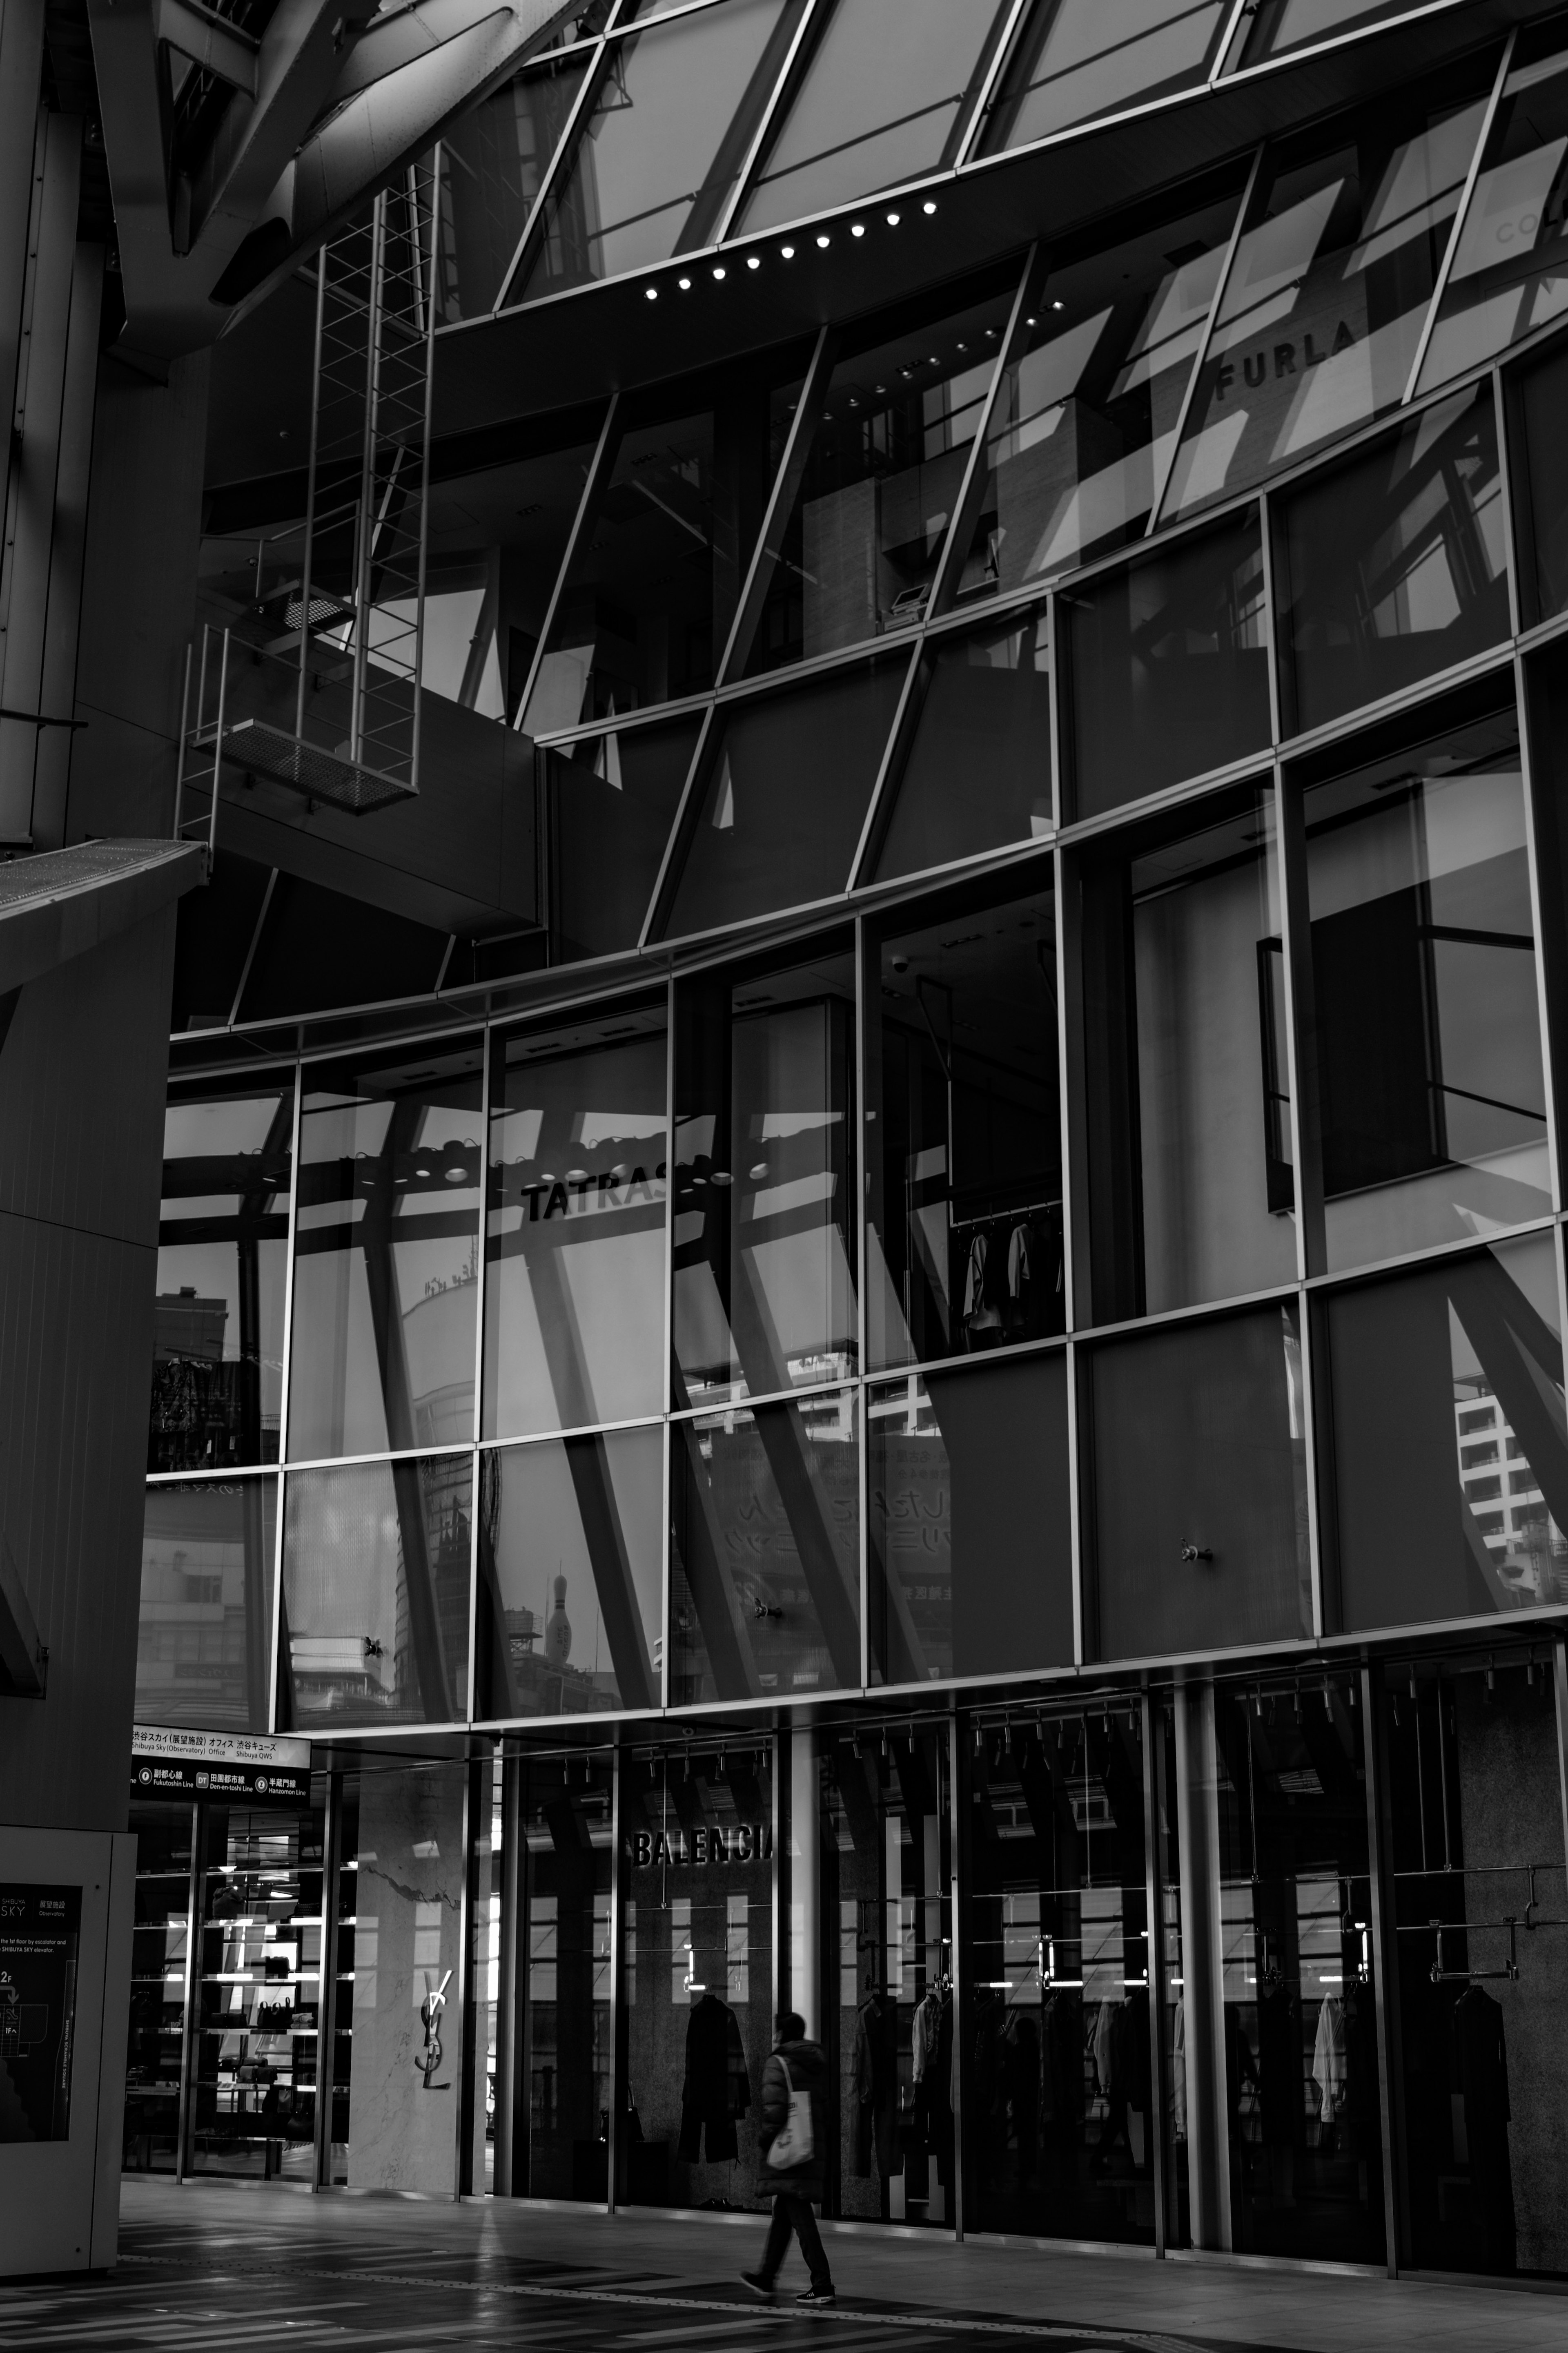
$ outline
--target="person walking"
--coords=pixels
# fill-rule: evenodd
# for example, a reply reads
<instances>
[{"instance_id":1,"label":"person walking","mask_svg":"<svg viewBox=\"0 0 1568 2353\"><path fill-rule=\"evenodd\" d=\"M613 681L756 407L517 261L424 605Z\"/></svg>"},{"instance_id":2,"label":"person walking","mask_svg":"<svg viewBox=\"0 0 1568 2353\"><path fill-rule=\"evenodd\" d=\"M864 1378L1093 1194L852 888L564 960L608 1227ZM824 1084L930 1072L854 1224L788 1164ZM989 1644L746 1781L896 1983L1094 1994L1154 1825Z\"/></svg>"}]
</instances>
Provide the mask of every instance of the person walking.
<instances>
[{"instance_id":1,"label":"person walking","mask_svg":"<svg viewBox=\"0 0 1568 2353\"><path fill-rule=\"evenodd\" d=\"M809 2271L810 2285L795 2300L805 2306L831 2306L837 2297L812 2204L823 2200L827 2133L826 2065L822 2047L806 2039L805 2021L793 2011L775 2018L775 2041L763 2075L759 2125L762 2182L774 2192L772 2220L760 2270L742 2273L742 2283L760 2296L771 2296L794 2230Z\"/></svg>"}]
</instances>

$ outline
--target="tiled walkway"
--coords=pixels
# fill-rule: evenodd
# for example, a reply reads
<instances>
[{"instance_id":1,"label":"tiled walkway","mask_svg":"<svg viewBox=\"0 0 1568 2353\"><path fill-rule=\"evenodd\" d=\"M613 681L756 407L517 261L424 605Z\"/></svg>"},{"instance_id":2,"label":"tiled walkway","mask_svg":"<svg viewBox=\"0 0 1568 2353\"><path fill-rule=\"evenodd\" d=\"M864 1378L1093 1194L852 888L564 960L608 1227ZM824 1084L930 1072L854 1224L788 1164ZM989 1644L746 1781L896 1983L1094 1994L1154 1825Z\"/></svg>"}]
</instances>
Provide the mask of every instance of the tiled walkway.
<instances>
[{"instance_id":1,"label":"tiled walkway","mask_svg":"<svg viewBox=\"0 0 1568 2353\"><path fill-rule=\"evenodd\" d=\"M759 2221L599 2216L503 2206L302 2195L276 2188L184 2187L132 2179L123 2186L121 2265L110 2281L0 2286L0 2350L153 2353L271 2348L368 2353L454 2346L572 2353L1019 2353L1035 2347L1088 2353L1197 2353L1197 2348L1432 2348L1432 2353L1559 2353L1568 2339L1568 2299L1559 2294L1192 2262L948 2242L916 2233L829 2232L826 2242L842 2302L832 2313L797 2314L788 2295L805 2280L793 2256L777 2307L751 2305L736 2275L761 2250Z\"/></svg>"}]
</instances>

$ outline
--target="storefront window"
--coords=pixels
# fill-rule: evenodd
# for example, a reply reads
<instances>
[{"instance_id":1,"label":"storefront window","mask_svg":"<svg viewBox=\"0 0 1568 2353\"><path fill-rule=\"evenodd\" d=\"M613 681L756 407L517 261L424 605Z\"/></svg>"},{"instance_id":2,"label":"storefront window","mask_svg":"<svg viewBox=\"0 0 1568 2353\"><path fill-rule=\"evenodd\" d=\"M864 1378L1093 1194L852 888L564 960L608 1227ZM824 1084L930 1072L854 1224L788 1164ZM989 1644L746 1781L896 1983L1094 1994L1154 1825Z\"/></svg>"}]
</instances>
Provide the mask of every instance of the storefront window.
<instances>
[{"instance_id":1,"label":"storefront window","mask_svg":"<svg viewBox=\"0 0 1568 2353\"><path fill-rule=\"evenodd\" d=\"M604 2204L609 2197L609 2131L616 2074L611 2036L612 1770L608 1754L591 1751L580 1757L523 1759L521 1812L519 1952L520 1956L521 2084L511 2174L514 2194Z\"/></svg>"},{"instance_id":2,"label":"storefront window","mask_svg":"<svg viewBox=\"0 0 1568 2353\"><path fill-rule=\"evenodd\" d=\"M1285 733L1303 733L1483 651L1507 635L1510 627L1501 484L1491 388L1485 383L1430 409L1279 504L1276 563Z\"/></svg>"},{"instance_id":3,"label":"storefront window","mask_svg":"<svg viewBox=\"0 0 1568 2353\"><path fill-rule=\"evenodd\" d=\"M617 2200L633 2206L738 2207L757 2203L764 2192L757 2140L762 2073L773 2041L774 1857L773 1749L741 1737L696 1752L672 1748L622 1763L621 1816L626 1888L624 1942L626 2068Z\"/></svg>"},{"instance_id":4,"label":"storefront window","mask_svg":"<svg viewBox=\"0 0 1568 2353\"><path fill-rule=\"evenodd\" d=\"M1079 878L1088 1155L1089 1251L1093 1321L1106 1323L1258 1291L1295 1279L1296 1246L1282 949L1271 794L1252 787L1205 806L1195 828L1189 813L1139 830L1131 842L1082 859Z\"/></svg>"},{"instance_id":5,"label":"storefront window","mask_svg":"<svg viewBox=\"0 0 1568 2353\"><path fill-rule=\"evenodd\" d=\"M1514 1651L1465 1665L1387 1670L1381 1708L1393 1831L1391 1906L1397 1950L1404 2151L1415 2265L1472 2274L1561 2274L1568 2265L1568 2209L1563 2200L1562 2012L1568 1991L1568 1949L1560 1923L1567 1914L1558 1729L1547 1669L1534 1653Z\"/></svg>"},{"instance_id":6,"label":"storefront window","mask_svg":"<svg viewBox=\"0 0 1568 2353\"><path fill-rule=\"evenodd\" d=\"M284 1305L292 1153L293 1090L291 1078L252 1094L182 1091L171 1096L165 1116L148 1461L151 1472L213 1470L277 1461L281 1398Z\"/></svg>"},{"instance_id":7,"label":"storefront window","mask_svg":"<svg viewBox=\"0 0 1568 2353\"><path fill-rule=\"evenodd\" d=\"M913 932L893 932L880 943L879 1022L865 1130L868 1165L868 1346L873 1369L994 1350L1066 1329L1055 895L1047 886L998 906L969 892L950 902L947 920Z\"/></svg>"},{"instance_id":8,"label":"storefront window","mask_svg":"<svg viewBox=\"0 0 1568 2353\"><path fill-rule=\"evenodd\" d=\"M1169 1326L1090 1350L1082 1400L1092 1450L1089 1498L1098 1613L1089 1655L1115 1659L1306 1638L1312 1632L1301 1356L1294 1303L1264 1307L1208 1324Z\"/></svg>"},{"instance_id":9,"label":"storefront window","mask_svg":"<svg viewBox=\"0 0 1568 2353\"><path fill-rule=\"evenodd\" d=\"M1542 1235L1445 1260L1427 1271L1336 1295L1328 1308L1327 1399L1320 1409L1331 1430L1340 1607L1347 1629L1488 1616L1568 1601L1568 1446L1556 1259L1552 1237Z\"/></svg>"},{"instance_id":10,"label":"storefront window","mask_svg":"<svg viewBox=\"0 0 1568 2353\"><path fill-rule=\"evenodd\" d=\"M542 754L549 864L548 900L553 955L563 964L637 947L678 811L699 733L697 720L654 727L619 729Z\"/></svg>"},{"instance_id":11,"label":"storefront window","mask_svg":"<svg viewBox=\"0 0 1568 2353\"><path fill-rule=\"evenodd\" d=\"M846 1389L803 1399L704 1414L675 1424L671 1431L670 1703L678 1707L747 1698L786 1699L860 1684L858 1440L857 1397Z\"/></svg>"},{"instance_id":12,"label":"storefront window","mask_svg":"<svg viewBox=\"0 0 1568 2353\"><path fill-rule=\"evenodd\" d=\"M122 2158L124 2171L174 2173L179 2168L178 2139L189 1951L192 1845L195 1810L193 1804L159 1803L131 1807L128 1827L137 1841L132 1925Z\"/></svg>"},{"instance_id":13,"label":"storefront window","mask_svg":"<svg viewBox=\"0 0 1568 2353\"><path fill-rule=\"evenodd\" d=\"M291 1460L374 1453L472 1439L483 1052L478 1041L455 1051L416 1048L361 1063L321 1063L307 1070L301 1119L301 1188L292 1314L289 1446Z\"/></svg>"},{"instance_id":14,"label":"storefront window","mask_svg":"<svg viewBox=\"0 0 1568 2353\"><path fill-rule=\"evenodd\" d=\"M467 1452L295 1472L287 1485L279 1669L280 1717L290 1727L461 1722L467 1715L473 1458Z\"/></svg>"},{"instance_id":15,"label":"storefront window","mask_svg":"<svg viewBox=\"0 0 1568 2353\"><path fill-rule=\"evenodd\" d=\"M1266 749L1270 737L1267 621L1261 539L1256 508L1220 527L1100 579L1058 600L1069 667L1068 729L1071 746L1071 813L1084 818Z\"/></svg>"},{"instance_id":16,"label":"storefront window","mask_svg":"<svg viewBox=\"0 0 1568 2353\"><path fill-rule=\"evenodd\" d=\"M507 1437L630 1419L660 1410L664 1402L668 1082L663 1003L561 1029L505 1034L493 1042L487 1217L483 1428L486 1435Z\"/></svg>"},{"instance_id":17,"label":"storefront window","mask_svg":"<svg viewBox=\"0 0 1568 2353\"><path fill-rule=\"evenodd\" d=\"M979 150L985 154L1019 147L1121 107L1147 102L1205 79L1229 15L1225 0L1112 0L1089 11L1075 6L1072 0L1036 0L990 107Z\"/></svg>"},{"instance_id":18,"label":"storefront window","mask_svg":"<svg viewBox=\"0 0 1568 2353\"><path fill-rule=\"evenodd\" d=\"M483 1452L479 1459L479 1590L476 1714L500 1719L653 1708L660 1700L664 1432L658 1424Z\"/></svg>"},{"instance_id":19,"label":"storefront window","mask_svg":"<svg viewBox=\"0 0 1568 2353\"><path fill-rule=\"evenodd\" d=\"M1037 610L1003 628L939 641L916 684L921 699L913 736L875 870L875 880L884 881L1051 834L1053 818L1048 617ZM963 775L965 789L954 792L953 780Z\"/></svg>"},{"instance_id":20,"label":"storefront window","mask_svg":"<svg viewBox=\"0 0 1568 2353\"><path fill-rule=\"evenodd\" d=\"M871 1681L914 1683L1072 1664L1074 1622L1065 1358L1058 1352L1008 1365L915 1376L869 1392L868 1402Z\"/></svg>"},{"instance_id":21,"label":"storefront window","mask_svg":"<svg viewBox=\"0 0 1568 2353\"><path fill-rule=\"evenodd\" d=\"M744 977L700 976L681 984L677 1001L673 1332L675 1404L679 1408L772 1394L851 1376L857 1361L855 1157L853 1095L855 983L853 958L826 947L812 963Z\"/></svg>"},{"instance_id":22,"label":"storefront window","mask_svg":"<svg viewBox=\"0 0 1568 2353\"><path fill-rule=\"evenodd\" d=\"M269 1729L277 1493L276 1477L155 1483L145 1488L136 1678L136 1715L141 1723L265 1733Z\"/></svg>"},{"instance_id":23,"label":"storefront window","mask_svg":"<svg viewBox=\"0 0 1568 2353\"><path fill-rule=\"evenodd\" d=\"M1310 1023L1321 1147L1326 1266L1336 1270L1531 1221L1552 1208L1536 961L1518 732L1512 708L1313 786L1304 795L1313 1000Z\"/></svg>"}]
</instances>

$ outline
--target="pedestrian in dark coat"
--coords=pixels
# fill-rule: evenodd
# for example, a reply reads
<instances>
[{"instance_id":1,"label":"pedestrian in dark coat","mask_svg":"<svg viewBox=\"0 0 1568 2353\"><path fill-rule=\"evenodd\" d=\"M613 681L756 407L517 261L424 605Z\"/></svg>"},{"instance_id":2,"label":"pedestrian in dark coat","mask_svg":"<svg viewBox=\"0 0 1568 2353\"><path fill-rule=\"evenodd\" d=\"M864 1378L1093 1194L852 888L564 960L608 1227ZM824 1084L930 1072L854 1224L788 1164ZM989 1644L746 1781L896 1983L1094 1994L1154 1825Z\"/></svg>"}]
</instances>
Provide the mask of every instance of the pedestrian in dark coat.
<instances>
[{"instance_id":1,"label":"pedestrian in dark coat","mask_svg":"<svg viewBox=\"0 0 1568 2353\"><path fill-rule=\"evenodd\" d=\"M785 2013L775 2019L775 2042L763 2075L758 2134L763 2160L758 2173L762 2185L774 2193L772 2221L760 2270L741 2274L745 2284L761 2295L770 2295L794 2232L810 2273L810 2286L795 2300L805 2305L832 2305L836 2293L812 2206L822 2201L829 2125L826 2061L820 2046L806 2039L805 2022L797 2013ZM767 2154L790 2120L792 2091L808 2095L811 2129L811 2150L784 2168L769 2166Z\"/></svg>"}]
</instances>

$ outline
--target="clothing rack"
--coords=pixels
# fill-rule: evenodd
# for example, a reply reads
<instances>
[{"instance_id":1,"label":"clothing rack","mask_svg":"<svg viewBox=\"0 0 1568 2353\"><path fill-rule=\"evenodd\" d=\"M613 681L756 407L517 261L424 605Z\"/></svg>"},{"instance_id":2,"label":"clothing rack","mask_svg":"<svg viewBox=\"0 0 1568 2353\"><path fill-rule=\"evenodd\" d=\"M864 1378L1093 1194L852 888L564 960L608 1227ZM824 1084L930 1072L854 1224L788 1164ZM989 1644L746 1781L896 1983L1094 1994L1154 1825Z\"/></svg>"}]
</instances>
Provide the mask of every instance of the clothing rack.
<instances>
[{"instance_id":1,"label":"clothing rack","mask_svg":"<svg viewBox=\"0 0 1568 2353\"><path fill-rule=\"evenodd\" d=\"M1471 1922L1445 1922L1432 1918L1423 1930L1418 1925L1404 1932L1419 1934L1435 1933L1437 1955L1428 1973L1432 1983L1505 1980L1512 1983L1519 1980L1518 1932L1522 1926L1528 1933L1540 1928L1568 1926L1568 1919L1503 1915L1500 1919ZM1445 1966L1444 1938L1447 1934L1490 1932L1507 1930L1509 1951L1500 1968L1485 1970L1472 1968L1450 1969Z\"/></svg>"},{"instance_id":2,"label":"clothing rack","mask_svg":"<svg viewBox=\"0 0 1568 2353\"><path fill-rule=\"evenodd\" d=\"M956 1234L984 1226L1005 1223L1016 1223L1052 1211L1060 1212L1062 1206L1061 1197L1052 1200L1041 1201L1017 1208L999 1210L963 1219L950 1219L950 1232Z\"/></svg>"}]
</instances>

